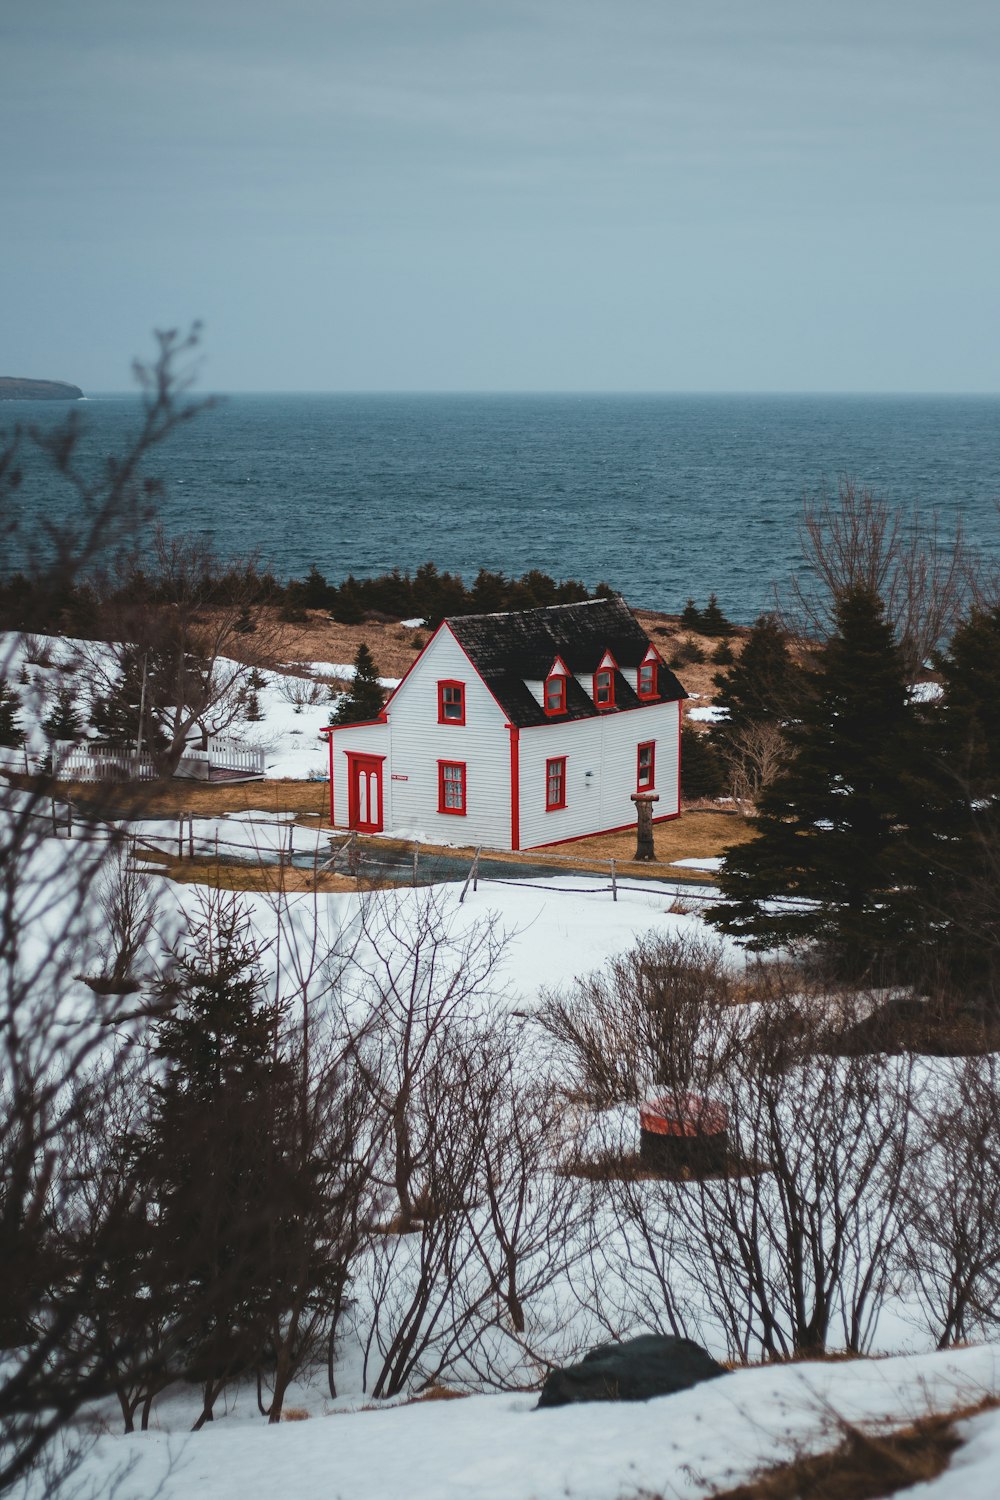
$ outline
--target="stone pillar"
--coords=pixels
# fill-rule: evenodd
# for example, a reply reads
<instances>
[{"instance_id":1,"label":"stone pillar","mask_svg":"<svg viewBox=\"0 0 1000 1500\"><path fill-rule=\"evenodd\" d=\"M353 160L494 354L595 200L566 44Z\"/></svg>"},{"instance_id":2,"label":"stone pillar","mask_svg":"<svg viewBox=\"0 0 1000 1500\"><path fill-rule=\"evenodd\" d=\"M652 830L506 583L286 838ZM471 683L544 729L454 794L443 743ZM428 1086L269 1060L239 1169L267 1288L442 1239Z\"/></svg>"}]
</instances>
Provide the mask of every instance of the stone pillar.
<instances>
[{"instance_id":1,"label":"stone pillar","mask_svg":"<svg viewBox=\"0 0 1000 1500\"><path fill-rule=\"evenodd\" d=\"M643 792L634 794L630 797L637 809L637 843L635 861L651 861L655 859L652 818L652 805L660 799L657 793Z\"/></svg>"}]
</instances>

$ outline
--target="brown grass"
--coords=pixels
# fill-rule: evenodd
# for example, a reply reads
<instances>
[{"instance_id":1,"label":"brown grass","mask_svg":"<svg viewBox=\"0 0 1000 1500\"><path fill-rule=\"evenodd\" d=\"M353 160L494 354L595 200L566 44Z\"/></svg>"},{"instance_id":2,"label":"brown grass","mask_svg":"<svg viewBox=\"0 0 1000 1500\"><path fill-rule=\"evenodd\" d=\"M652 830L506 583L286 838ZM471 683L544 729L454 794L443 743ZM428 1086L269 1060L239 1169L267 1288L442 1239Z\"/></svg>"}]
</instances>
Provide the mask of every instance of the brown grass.
<instances>
[{"instance_id":1,"label":"brown grass","mask_svg":"<svg viewBox=\"0 0 1000 1500\"><path fill-rule=\"evenodd\" d=\"M283 1409L281 1420L287 1422L297 1422L309 1420L311 1414L307 1409L300 1407L288 1407Z\"/></svg>"},{"instance_id":2,"label":"brown grass","mask_svg":"<svg viewBox=\"0 0 1000 1500\"><path fill-rule=\"evenodd\" d=\"M727 846L747 842L755 834L747 821L734 811L699 809L682 812L682 817L654 826L654 844L657 862L669 863L680 858L721 856ZM571 845L562 846L562 852L572 855L574 861L586 866L587 861L615 859L638 872L644 866L632 864L636 843L636 832L631 829L623 832L604 834L576 841ZM714 878L710 873L688 870L684 876L709 882ZM543 860L545 850L531 852L529 859ZM554 854L560 852L560 846L549 846Z\"/></svg>"},{"instance_id":3,"label":"brown grass","mask_svg":"<svg viewBox=\"0 0 1000 1500\"><path fill-rule=\"evenodd\" d=\"M311 826L329 825L329 782L277 780L215 785L183 780L169 780L155 783L124 783L114 786L79 783L62 784L59 795L68 794L76 806L85 809L90 804L97 804L103 816L113 807L115 816L154 817L186 816L203 817L220 816L236 812L294 813L297 819L310 822Z\"/></svg>"},{"instance_id":4,"label":"brown grass","mask_svg":"<svg viewBox=\"0 0 1000 1500\"><path fill-rule=\"evenodd\" d=\"M713 1500L838 1500L880 1500L937 1477L948 1468L954 1452L962 1445L954 1423L999 1404L991 1398L975 1406L924 1418L894 1432L876 1435L840 1421L842 1440L832 1451L816 1456L805 1457L759 1472L749 1482L724 1491L713 1491Z\"/></svg>"}]
</instances>

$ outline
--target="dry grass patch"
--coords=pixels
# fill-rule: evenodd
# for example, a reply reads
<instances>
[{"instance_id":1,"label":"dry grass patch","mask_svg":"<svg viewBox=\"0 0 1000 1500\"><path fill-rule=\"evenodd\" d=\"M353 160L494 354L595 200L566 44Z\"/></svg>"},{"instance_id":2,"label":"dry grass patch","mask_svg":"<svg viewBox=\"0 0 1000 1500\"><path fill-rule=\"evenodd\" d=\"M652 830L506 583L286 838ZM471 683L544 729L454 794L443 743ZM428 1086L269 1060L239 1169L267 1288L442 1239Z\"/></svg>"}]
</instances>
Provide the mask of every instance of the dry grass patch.
<instances>
[{"instance_id":1,"label":"dry grass patch","mask_svg":"<svg viewBox=\"0 0 1000 1500\"><path fill-rule=\"evenodd\" d=\"M314 826L329 826L329 786L327 781L271 780L232 784L212 784L177 779L153 783L123 783L116 785L85 783L63 783L57 795L67 796L82 810L95 805L103 815L126 817L213 817L240 812L259 812L267 816L290 813Z\"/></svg>"},{"instance_id":2,"label":"dry grass patch","mask_svg":"<svg viewBox=\"0 0 1000 1500\"><path fill-rule=\"evenodd\" d=\"M289 1407L282 1410L281 1420L287 1422L297 1422L309 1420L311 1415L307 1409L300 1407Z\"/></svg>"},{"instance_id":3,"label":"dry grass patch","mask_svg":"<svg viewBox=\"0 0 1000 1500\"><path fill-rule=\"evenodd\" d=\"M754 837L753 829L735 811L701 809L683 812L680 818L654 826L654 845L657 863L671 863L677 859L720 857L727 847L745 842ZM636 834L634 828L623 832L603 834L575 841L572 847L573 862L584 866L588 861L616 859L624 867L640 871L648 867L634 861ZM710 883L715 878L711 873L688 869L682 872L685 877ZM526 857L542 862L546 852L558 853L558 845L535 851Z\"/></svg>"},{"instance_id":4,"label":"dry grass patch","mask_svg":"<svg viewBox=\"0 0 1000 1500\"><path fill-rule=\"evenodd\" d=\"M877 1435L842 1421L838 1425L842 1440L833 1450L817 1456L802 1457L759 1473L746 1484L713 1492L713 1500L827 1500L880 1500L934 1479L946 1470L961 1442L954 1423L996 1407L997 1401L990 1399L970 1408L929 1416L896 1431Z\"/></svg>"}]
</instances>

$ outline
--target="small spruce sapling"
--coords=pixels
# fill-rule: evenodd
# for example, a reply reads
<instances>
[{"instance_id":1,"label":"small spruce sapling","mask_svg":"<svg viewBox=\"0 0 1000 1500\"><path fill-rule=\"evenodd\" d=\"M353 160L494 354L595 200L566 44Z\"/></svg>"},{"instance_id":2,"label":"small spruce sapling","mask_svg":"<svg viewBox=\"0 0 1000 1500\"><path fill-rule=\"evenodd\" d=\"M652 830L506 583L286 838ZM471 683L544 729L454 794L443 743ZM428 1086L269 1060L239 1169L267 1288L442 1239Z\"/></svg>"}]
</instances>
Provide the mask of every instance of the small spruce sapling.
<instances>
[{"instance_id":1,"label":"small spruce sapling","mask_svg":"<svg viewBox=\"0 0 1000 1500\"><path fill-rule=\"evenodd\" d=\"M20 699L4 680L0 677L0 747L9 748L20 748L24 742L24 733L18 719L18 711L20 707Z\"/></svg>"},{"instance_id":2,"label":"small spruce sapling","mask_svg":"<svg viewBox=\"0 0 1000 1500\"><path fill-rule=\"evenodd\" d=\"M375 662L367 645L360 643L355 659L355 673L350 689L340 700L333 722L337 724L347 724L363 722L377 718L382 710L384 697Z\"/></svg>"}]
</instances>

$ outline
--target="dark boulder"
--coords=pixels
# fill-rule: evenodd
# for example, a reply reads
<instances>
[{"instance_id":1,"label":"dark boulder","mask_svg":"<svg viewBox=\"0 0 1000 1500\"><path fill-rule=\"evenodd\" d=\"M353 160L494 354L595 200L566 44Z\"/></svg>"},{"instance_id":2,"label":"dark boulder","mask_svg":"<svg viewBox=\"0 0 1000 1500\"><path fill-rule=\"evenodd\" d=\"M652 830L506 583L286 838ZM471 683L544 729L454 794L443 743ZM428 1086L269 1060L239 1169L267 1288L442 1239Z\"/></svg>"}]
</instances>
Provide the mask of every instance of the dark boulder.
<instances>
[{"instance_id":1,"label":"dark boulder","mask_svg":"<svg viewBox=\"0 0 1000 1500\"><path fill-rule=\"evenodd\" d=\"M727 1373L703 1348L686 1338L648 1334L620 1343L607 1343L591 1349L580 1363L552 1371L545 1381L538 1403L538 1408L590 1401L637 1401L677 1392Z\"/></svg>"}]
</instances>

